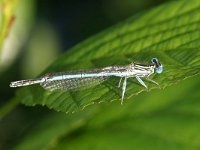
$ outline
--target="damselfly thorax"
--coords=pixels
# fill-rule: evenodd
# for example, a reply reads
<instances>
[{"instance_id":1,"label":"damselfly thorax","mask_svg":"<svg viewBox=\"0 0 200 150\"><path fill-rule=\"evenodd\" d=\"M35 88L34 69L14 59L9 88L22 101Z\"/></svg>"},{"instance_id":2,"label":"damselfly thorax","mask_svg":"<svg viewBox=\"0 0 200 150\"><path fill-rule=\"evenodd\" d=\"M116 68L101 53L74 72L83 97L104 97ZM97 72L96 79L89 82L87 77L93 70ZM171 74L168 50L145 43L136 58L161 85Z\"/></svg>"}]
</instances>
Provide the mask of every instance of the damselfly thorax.
<instances>
[{"instance_id":1,"label":"damselfly thorax","mask_svg":"<svg viewBox=\"0 0 200 150\"><path fill-rule=\"evenodd\" d=\"M112 66L101 68L97 68L85 70L78 70L62 72L54 73L49 73L40 78L36 79L24 80L19 81L11 82L10 87L15 87L26 86L40 83L41 86L46 89L51 91L60 90L66 90L77 89L81 87L89 87L95 83L98 84L102 83L104 81L110 77L120 77L120 79L118 87L120 87L122 79L124 79L122 87L122 92L121 103L123 103L124 96L126 89L127 79L133 77L134 77L138 80L140 84L147 88L146 84L143 82L141 78L145 78L151 82L158 85L158 83L154 81L149 78L151 74L155 73L154 72L158 73L162 73L163 69L162 64L155 58L151 59L151 64L147 65L144 64L132 63L128 65L124 66Z\"/></svg>"}]
</instances>

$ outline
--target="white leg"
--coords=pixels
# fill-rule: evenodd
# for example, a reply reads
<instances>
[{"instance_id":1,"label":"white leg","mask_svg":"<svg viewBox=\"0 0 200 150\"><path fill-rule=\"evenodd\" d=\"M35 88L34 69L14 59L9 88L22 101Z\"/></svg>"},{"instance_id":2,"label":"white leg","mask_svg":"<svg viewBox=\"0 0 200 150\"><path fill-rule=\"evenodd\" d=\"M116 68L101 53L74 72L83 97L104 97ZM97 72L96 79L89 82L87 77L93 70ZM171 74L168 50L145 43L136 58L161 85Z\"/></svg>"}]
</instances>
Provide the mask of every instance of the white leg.
<instances>
[{"instance_id":1,"label":"white leg","mask_svg":"<svg viewBox=\"0 0 200 150\"><path fill-rule=\"evenodd\" d=\"M151 82L159 86L160 88L160 85L155 81L147 77L146 79Z\"/></svg>"},{"instance_id":2,"label":"white leg","mask_svg":"<svg viewBox=\"0 0 200 150\"><path fill-rule=\"evenodd\" d=\"M121 104L123 104L124 95L126 90L126 84L127 78L125 76L122 88L122 95Z\"/></svg>"},{"instance_id":3,"label":"white leg","mask_svg":"<svg viewBox=\"0 0 200 150\"><path fill-rule=\"evenodd\" d=\"M143 85L147 90L148 88L144 82L137 76L135 76L139 83Z\"/></svg>"},{"instance_id":4,"label":"white leg","mask_svg":"<svg viewBox=\"0 0 200 150\"><path fill-rule=\"evenodd\" d=\"M119 83L117 87L119 88L121 85L122 78L121 77Z\"/></svg>"}]
</instances>

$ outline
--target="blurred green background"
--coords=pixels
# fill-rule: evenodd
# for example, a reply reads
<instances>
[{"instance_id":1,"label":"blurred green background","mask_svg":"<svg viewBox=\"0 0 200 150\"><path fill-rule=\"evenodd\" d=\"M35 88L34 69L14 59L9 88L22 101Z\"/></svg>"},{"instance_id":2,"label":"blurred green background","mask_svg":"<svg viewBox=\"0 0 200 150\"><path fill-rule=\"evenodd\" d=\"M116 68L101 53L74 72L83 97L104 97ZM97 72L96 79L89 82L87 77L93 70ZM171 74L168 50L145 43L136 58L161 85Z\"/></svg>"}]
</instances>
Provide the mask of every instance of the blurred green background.
<instances>
[{"instance_id":1,"label":"blurred green background","mask_svg":"<svg viewBox=\"0 0 200 150\"><path fill-rule=\"evenodd\" d=\"M197 132L200 124L199 119L199 108L200 104L196 101L199 99L199 86L200 81L197 77L192 79L187 80L180 84L169 88L163 91L157 90L150 93L145 93L135 97L135 101L130 102L130 104L122 107L116 102L109 104L102 104L100 108L93 107L73 115L69 115L58 113L41 106L29 107L22 105L15 106L4 118L0 120L0 150L13 148L20 149L41 149L127 149L200 149L200 137ZM0 106L4 107L14 95L15 89L8 88L10 81L36 77L39 74L57 58L70 48L87 38L131 16L136 15L170 0L112 0L108 1L104 0L98 0L94 1L90 0L84 1L79 0L69 1L28 0L1 0L0 7L0 31L5 33L3 39L1 36L0 51ZM7 31L3 28L6 21ZM106 114L102 114L102 108ZM59 131L53 129L59 127ZM54 140L48 138L54 136ZM134 111L129 111L131 107Z\"/></svg>"}]
</instances>

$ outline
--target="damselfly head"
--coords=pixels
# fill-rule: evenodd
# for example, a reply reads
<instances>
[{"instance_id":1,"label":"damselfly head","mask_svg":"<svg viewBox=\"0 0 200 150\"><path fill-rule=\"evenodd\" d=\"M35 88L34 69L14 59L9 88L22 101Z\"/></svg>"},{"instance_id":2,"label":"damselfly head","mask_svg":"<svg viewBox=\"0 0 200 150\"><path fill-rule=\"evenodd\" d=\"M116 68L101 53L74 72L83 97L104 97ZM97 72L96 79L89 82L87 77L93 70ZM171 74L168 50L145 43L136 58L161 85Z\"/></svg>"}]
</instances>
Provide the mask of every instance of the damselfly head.
<instances>
[{"instance_id":1,"label":"damselfly head","mask_svg":"<svg viewBox=\"0 0 200 150\"><path fill-rule=\"evenodd\" d=\"M157 58L152 58L152 60L151 60L153 64L155 67L156 74L157 73L159 74L163 72L163 67L161 63L159 62Z\"/></svg>"}]
</instances>

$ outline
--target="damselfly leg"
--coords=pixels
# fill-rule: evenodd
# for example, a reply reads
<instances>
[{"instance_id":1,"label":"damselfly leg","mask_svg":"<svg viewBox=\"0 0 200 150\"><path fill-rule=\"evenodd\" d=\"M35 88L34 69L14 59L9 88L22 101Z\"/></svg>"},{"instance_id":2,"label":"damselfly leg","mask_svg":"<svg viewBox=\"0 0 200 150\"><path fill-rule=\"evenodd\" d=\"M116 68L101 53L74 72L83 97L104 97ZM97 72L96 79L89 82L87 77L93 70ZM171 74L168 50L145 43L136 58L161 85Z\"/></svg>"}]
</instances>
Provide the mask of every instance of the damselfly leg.
<instances>
[{"instance_id":1,"label":"damselfly leg","mask_svg":"<svg viewBox=\"0 0 200 150\"><path fill-rule=\"evenodd\" d=\"M119 88L121 85L122 78L121 77L119 83L117 87Z\"/></svg>"},{"instance_id":2,"label":"damselfly leg","mask_svg":"<svg viewBox=\"0 0 200 150\"><path fill-rule=\"evenodd\" d=\"M123 104L124 95L126 90L127 78L126 76L124 79L124 80L122 88L122 95L121 104Z\"/></svg>"},{"instance_id":3,"label":"damselfly leg","mask_svg":"<svg viewBox=\"0 0 200 150\"><path fill-rule=\"evenodd\" d=\"M140 77L136 76L135 76L139 83L145 87L147 90L148 88L145 83L144 83Z\"/></svg>"},{"instance_id":4,"label":"damselfly leg","mask_svg":"<svg viewBox=\"0 0 200 150\"><path fill-rule=\"evenodd\" d=\"M160 85L155 81L147 77L146 79L151 82L157 85L157 87L158 85L160 89Z\"/></svg>"}]
</instances>

